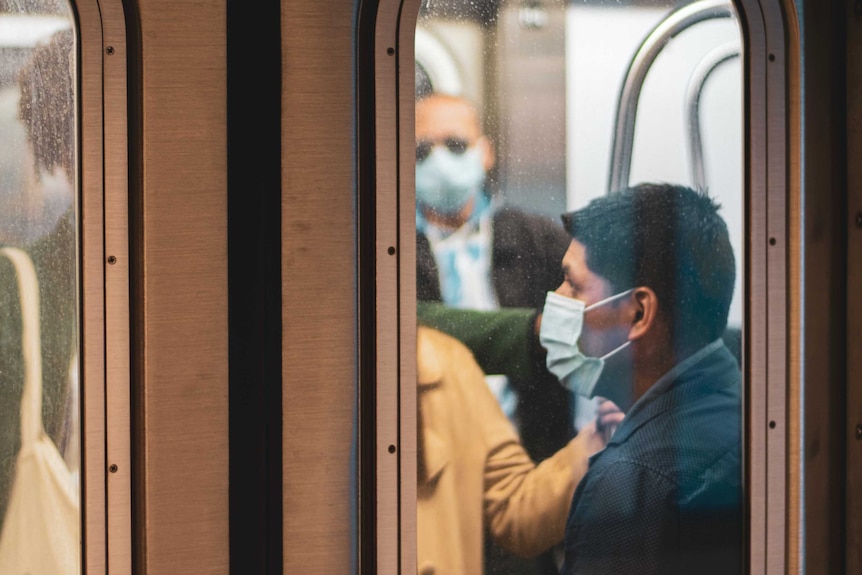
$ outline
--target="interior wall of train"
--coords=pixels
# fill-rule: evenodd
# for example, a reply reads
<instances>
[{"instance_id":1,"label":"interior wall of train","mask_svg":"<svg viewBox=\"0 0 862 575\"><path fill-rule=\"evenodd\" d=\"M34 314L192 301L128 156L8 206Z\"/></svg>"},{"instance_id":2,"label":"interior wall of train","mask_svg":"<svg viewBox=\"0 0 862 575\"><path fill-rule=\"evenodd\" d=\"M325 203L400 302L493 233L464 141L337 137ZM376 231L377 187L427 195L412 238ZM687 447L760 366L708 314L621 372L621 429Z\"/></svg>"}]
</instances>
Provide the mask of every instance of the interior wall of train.
<instances>
[{"instance_id":1,"label":"interior wall of train","mask_svg":"<svg viewBox=\"0 0 862 575\"><path fill-rule=\"evenodd\" d=\"M745 573L850 573L862 572L862 364L862 173L855 158L862 152L862 3L795 0L289 0L174 2L163 0L0 0L0 574L442 573L421 543L422 419L417 366L420 236L426 229L417 168L434 144L459 154L459 142L422 141L419 102L435 93L469 102L492 155L481 173L483 210L521 210L557 227L561 215L640 182L673 182L709 195L720 205L735 259L735 278L724 341L738 359L743 381L742 420ZM523 430L525 450L537 461L562 447L594 413L559 390L548 411L526 418L555 431L535 444ZM486 574L558 573L562 560L560 540L529 561L508 557L487 540L477 547ZM488 371L487 380L520 434L505 374ZM492 293L473 309L537 308L535 301L510 305Z\"/></svg>"},{"instance_id":2,"label":"interior wall of train","mask_svg":"<svg viewBox=\"0 0 862 575\"><path fill-rule=\"evenodd\" d=\"M553 216L587 205L589 200L608 191L613 163L628 163L629 182L672 181L706 189L723 207L737 254L741 254L742 196L742 66L740 60L743 41L735 14L715 12L680 31L653 67L643 62L638 69L628 69L633 56L650 33L674 10L690 2L652 2L627 4L596 2L503 3L491 17L465 9L463 2L428 3L420 15L416 33L417 91L430 90L463 95L480 104L498 159L491 187L503 202ZM614 156L614 139L625 139L625 116L635 114L637 123L628 157ZM622 82L628 73L633 86L636 74L645 75L637 95L621 101ZM741 324L740 276L731 315L733 324ZM708 164L709 178L695 169ZM701 130L710 136L695 144Z\"/></svg>"}]
</instances>

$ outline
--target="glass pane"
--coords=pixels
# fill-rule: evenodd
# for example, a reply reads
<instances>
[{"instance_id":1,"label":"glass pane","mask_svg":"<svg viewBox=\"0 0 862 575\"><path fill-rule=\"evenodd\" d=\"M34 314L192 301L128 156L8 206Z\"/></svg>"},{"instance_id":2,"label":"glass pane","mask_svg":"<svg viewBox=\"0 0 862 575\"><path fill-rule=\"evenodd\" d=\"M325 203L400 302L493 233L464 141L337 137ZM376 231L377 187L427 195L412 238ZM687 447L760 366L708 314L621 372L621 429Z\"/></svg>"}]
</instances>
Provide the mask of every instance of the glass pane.
<instances>
[{"instance_id":1,"label":"glass pane","mask_svg":"<svg viewBox=\"0 0 862 575\"><path fill-rule=\"evenodd\" d=\"M744 236L741 36L736 12L731 2L655 0L424 0L416 33L416 177L418 369L418 571L498 574L739 572L742 564L741 338Z\"/></svg>"},{"instance_id":2,"label":"glass pane","mask_svg":"<svg viewBox=\"0 0 862 575\"><path fill-rule=\"evenodd\" d=\"M0 522L0 573L80 573L80 423L78 259L77 74L77 53L73 14L68 3L45 0L0 1Z\"/></svg>"}]
</instances>

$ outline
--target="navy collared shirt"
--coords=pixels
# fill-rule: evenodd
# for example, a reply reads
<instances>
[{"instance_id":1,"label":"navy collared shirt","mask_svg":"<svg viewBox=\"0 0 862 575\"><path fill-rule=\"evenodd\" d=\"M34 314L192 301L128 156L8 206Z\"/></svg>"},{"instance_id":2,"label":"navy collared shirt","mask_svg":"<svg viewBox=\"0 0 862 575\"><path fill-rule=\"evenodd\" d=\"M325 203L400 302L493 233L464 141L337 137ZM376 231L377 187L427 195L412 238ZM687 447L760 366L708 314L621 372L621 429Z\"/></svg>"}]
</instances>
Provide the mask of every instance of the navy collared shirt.
<instances>
[{"instance_id":1,"label":"navy collared shirt","mask_svg":"<svg viewBox=\"0 0 862 575\"><path fill-rule=\"evenodd\" d=\"M606 448L591 458L589 470L574 494L565 534L564 574L733 574L742 572L741 449L741 376L737 362L720 340L702 349L665 375L631 408Z\"/></svg>"}]
</instances>

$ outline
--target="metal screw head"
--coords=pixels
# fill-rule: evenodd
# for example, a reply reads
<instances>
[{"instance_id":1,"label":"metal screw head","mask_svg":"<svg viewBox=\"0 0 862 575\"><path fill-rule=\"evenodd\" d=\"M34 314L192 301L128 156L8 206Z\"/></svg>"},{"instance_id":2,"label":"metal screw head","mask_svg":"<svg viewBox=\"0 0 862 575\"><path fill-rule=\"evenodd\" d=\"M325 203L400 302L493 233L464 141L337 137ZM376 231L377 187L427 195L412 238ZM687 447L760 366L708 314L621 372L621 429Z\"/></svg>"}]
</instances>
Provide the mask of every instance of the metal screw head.
<instances>
[{"instance_id":1,"label":"metal screw head","mask_svg":"<svg viewBox=\"0 0 862 575\"><path fill-rule=\"evenodd\" d=\"M112 473L116 473L118 470L118 465L116 464L111 464L109 467L109 471Z\"/></svg>"},{"instance_id":2,"label":"metal screw head","mask_svg":"<svg viewBox=\"0 0 862 575\"><path fill-rule=\"evenodd\" d=\"M862 228L862 212L860 212L856 214L855 220L855 224L857 228Z\"/></svg>"},{"instance_id":3,"label":"metal screw head","mask_svg":"<svg viewBox=\"0 0 862 575\"><path fill-rule=\"evenodd\" d=\"M113 265L116 264L117 260L118 259L114 256L112 255L107 258L107 262L109 265Z\"/></svg>"},{"instance_id":4,"label":"metal screw head","mask_svg":"<svg viewBox=\"0 0 862 575\"><path fill-rule=\"evenodd\" d=\"M113 55L115 50L113 46L107 46L105 50L107 55Z\"/></svg>"},{"instance_id":5,"label":"metal screw head","mask_svg":"<svg viewBox=\"0 0 862 575\"><path fill-rule=\"evenodd\" d=\"M862 440L862 424L857 424L856 428L855 429L855 438L858 440Z\"/></svg>"}]
</instances>

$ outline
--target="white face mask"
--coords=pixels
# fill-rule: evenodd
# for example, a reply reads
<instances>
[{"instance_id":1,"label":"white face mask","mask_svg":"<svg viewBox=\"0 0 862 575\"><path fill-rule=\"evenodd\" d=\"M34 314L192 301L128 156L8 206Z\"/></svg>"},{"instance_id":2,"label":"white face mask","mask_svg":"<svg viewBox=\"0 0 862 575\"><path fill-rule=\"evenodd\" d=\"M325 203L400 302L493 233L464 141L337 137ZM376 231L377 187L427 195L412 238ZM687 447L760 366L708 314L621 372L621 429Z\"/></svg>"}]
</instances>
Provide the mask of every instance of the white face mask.
<instances>
[{"instance_id":1,"label":"white face mask","mask_svg":"<svg viewBox=\"0 0 862 575\"><path fill-rule=\"evenodd\" d=\"M628 346L632 342L628 341L598 359L584 355L578 347L578 341L582 331L585 312L630 294L634 289L630 289L595 303L588 307L581 301L551 292L547 294L541 321L540 338L541 345L547 350L546 363L548 368L568 390L589 398L594 397L595 388L604 367L605 361Z\"/></svg>"},{"instance_id":2,"label":"white face mask","mask_svg":"<svg viewBox=\"0 0 862 575\"><path fill-rule=\"evenodd\" d=\"M416 164L416 197L419 204L442 214L452 214L458 212L469 200L477 195L484 184L485 178L482 151L478 146L471 147L459 155L442 146L435 146L427 158Z\"/></svg>"}]
</instances>

